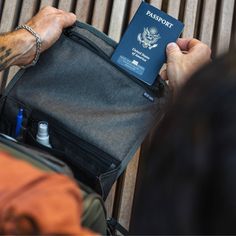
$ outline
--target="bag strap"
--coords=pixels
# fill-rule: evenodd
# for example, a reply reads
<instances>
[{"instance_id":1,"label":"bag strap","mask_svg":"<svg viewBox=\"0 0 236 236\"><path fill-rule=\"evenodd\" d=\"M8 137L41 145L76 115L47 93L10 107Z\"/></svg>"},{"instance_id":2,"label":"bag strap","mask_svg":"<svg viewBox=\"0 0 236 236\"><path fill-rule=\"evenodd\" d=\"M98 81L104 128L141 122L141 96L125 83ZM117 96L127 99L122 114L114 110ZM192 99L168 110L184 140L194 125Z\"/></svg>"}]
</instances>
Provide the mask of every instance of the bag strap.
<instances>
[{"instance_id":1,"label":"bag strap","mask_svg":"<svg viewBox=\"0 0 236 236\"><path fill-rule=\"evenodd\" d=\"M3 71L3 76L0 87L0 96L2 96L5 90L7 84L7 80L9 73L9 69L5 69L7 70Z\"/></svg>"},{"instance_id":2,"label":"bag strap","mask_svg":"<svg viewBox=\"0 0 236 236\"><path fill-rule=\"evenodd\" d=\"M121 233L123 235L129 235L129 231L125 228L118 222L113 218L108 218L107 220L107 224L111 233L111 235L116 235L115 231L117 231Z\"/></svg>"}]
</instances>

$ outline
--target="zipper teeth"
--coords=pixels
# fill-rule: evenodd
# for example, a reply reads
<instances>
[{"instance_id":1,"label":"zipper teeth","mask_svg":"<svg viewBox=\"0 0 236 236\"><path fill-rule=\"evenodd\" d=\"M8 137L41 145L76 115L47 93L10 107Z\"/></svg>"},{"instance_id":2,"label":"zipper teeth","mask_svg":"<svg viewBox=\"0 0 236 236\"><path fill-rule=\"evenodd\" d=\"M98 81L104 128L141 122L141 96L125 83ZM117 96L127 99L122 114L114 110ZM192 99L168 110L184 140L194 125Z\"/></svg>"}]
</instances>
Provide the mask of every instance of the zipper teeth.
<instances>
[{"instance_id":1,"label":"zipper teeth","mask_svg":"<svg viewBox=\"0 0 236 236\"><path fill-rule=\"evenodd\" d=\"M77 143L69 138L66 132L63 128L60 128L60 131L59 128L51 124L54 122L50 122L50 126L54 131L55 132L61 135L65 138L66 138L67 142L68 142L74 146L78 146L78 143L79 143L79 147L85 151L87 156L88 153L97 162L96 158L94 157L98 157L105 156L113 160L113 158L109 155L101 151L95 150L95 148L87 144L87 142L86 142L77 136L78 142ZM106 162L103 158L99 158L100 161L106 165L106 167L110 167L108 166L113 163L116 164L114 161L110 163L106 163ZM38 124L36 123L39 122L39 121L32 119L32 123ZM75 135L73 134L72 134L73 136Z\"/></svg>"},{"instance_id":2,"label":"zipper teeth","mask_svg":"<svg viewBox=\"0 0 236 236\"><path fill-rule=\"evenodd\" d=\"M77 32L75 32L71 31L73 32L68 32L66 33L69 37L71 40L75 40L69 36L75 36L83 40L87 43L91 45L91 46L95 48L95 50L98 50L99 56L109 63L110 64L116 69L124 74L134 82L142 87L146 90L152 91L156 96L157 90L156 92L157 88L156 87L147 85L143 83L135 77L127 72L127 71L122 68L117 66L114 62L110 60L109 56L108 56L98 47L92 42L88 39L79 33ZM85 47L91 51L94 52L94 51L85 44L81 44Z\"/></svg>"}]
</instances>

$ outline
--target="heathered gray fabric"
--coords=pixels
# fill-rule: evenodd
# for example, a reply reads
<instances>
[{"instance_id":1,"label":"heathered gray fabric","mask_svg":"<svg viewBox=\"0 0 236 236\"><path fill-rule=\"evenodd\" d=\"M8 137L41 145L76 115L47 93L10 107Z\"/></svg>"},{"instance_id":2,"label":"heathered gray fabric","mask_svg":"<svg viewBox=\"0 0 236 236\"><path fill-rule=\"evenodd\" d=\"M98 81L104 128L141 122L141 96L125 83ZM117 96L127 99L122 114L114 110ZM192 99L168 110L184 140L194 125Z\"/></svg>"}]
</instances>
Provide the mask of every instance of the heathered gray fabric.
<instances>
[{"instance_id":1,"label":"heathered gray fabric","mask_svg":"<svg viewBox=\"0 0 236 236\"><path fill-rule=\"evenodd\" d=\"M159 104L161 99L156 99L154 104L143 96L145 90L115 68L86 48L67 38L64 38L53 47L53 49L42 55L38 65L25 73L23 79L19 81L10 95L15 97L24 103L54 117L67 127L74 133L83 139L98 147L117 159L123 161L130 149L139 137L144 137L149 129L157 112L159 111ZM51 53L52 50L59 52L55 54ZM66 62L68 66L63 66ZM77 50L73 50L76 46Z\"/></svg>"},{"instance_id":2,"label":"heathered gray fabric","mask_svg":"<svg viewBox=\"0 0 236 236\"><path fill-rule=\"evenodd\" d=\"M105 38L105 35L101 33L99 36L103 38L100 38L88 30L84 28L76 27L72 30L75 32L77 32L81 34L97 45L107 56L111 56L114 50L114 47L113 47L115 44L114 40L112 43L111 39L108 40L109 44L102 39ZM81 26L86 27L86 25L82 23L80 23Z\"/></svg>"},{"instance_id":3,"label":"heathered gray fabric","mask_svg":"<svg viewBox=\"0 0 236 236\"><path fill-rule=\"evenodd\" d=\"M27 69L24 73L20 72L15 80L16 83L12 82L8 96L30 108L28 112L30 117L37 110L54 118L67 130L106 153L122 164L118 168L120 174L123 170L155 122L162 114L161 110L167 99L166 95L160 98L155 97L154 102L152 102L143 96L147 90L135 82L125 74L108 62L92 51L63 35L56 44L40 56L40 59L35 67ZM83 28L78 30L80 33L89 38L108 55L110 56L112 48L110 44L106 44L102 39L96 39L96 36L87 31ZM17 112L9 105L8 110L8 114L12 113L14 118ZM107 191L112 183L109 183L106 187ZM106 178L106 170L102 178ZM96 157L102 159L104 157Z\"/></svg>"}]
</instances>

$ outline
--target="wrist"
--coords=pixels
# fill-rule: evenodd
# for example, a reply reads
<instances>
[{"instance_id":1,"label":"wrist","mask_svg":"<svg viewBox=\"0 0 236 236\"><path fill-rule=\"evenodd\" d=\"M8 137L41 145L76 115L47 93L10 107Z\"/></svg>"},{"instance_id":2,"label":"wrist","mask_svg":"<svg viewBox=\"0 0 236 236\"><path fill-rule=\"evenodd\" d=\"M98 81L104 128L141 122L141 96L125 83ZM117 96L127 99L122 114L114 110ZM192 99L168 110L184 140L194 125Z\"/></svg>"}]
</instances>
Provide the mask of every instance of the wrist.
<instances>
[{"instance_id":1,"label":"wrist","mask_svg":"<svg viewBox=\"0 0 236 236\"><path fill-rule=\"evenodd\" d=\"M33 60L35 56L36 48L36 42L35 38L31 33L24 29L20 29L16 31L15 31L10 34L9 33L9 37L12 37L12 48L14 48L16 55L14 62L11 64L15 65L22 66L30 64Z\"/></svg>"}]
</instances>

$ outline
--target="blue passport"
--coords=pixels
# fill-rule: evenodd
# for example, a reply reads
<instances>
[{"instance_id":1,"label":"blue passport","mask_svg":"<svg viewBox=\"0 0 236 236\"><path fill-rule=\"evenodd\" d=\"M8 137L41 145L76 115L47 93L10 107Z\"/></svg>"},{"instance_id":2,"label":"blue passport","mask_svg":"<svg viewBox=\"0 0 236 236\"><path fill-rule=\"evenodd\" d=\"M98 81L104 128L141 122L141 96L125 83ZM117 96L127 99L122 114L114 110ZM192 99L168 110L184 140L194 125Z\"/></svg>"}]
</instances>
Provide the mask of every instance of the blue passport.
<instances>
[{"instance_id":1,"label":"blue passport","mask_svg":"<svg viewBox=\"0 0 236 236\"><path fill-rule=\"evenodd\" d=\"M142 2L117 47L114 52L111 59L114 63L138 79L149 85L153 84L161 68L166 61L166 47L168 43L176 41L183 30L184 24L172 17L147 3Z\"/></svg>"}]
</instances>

